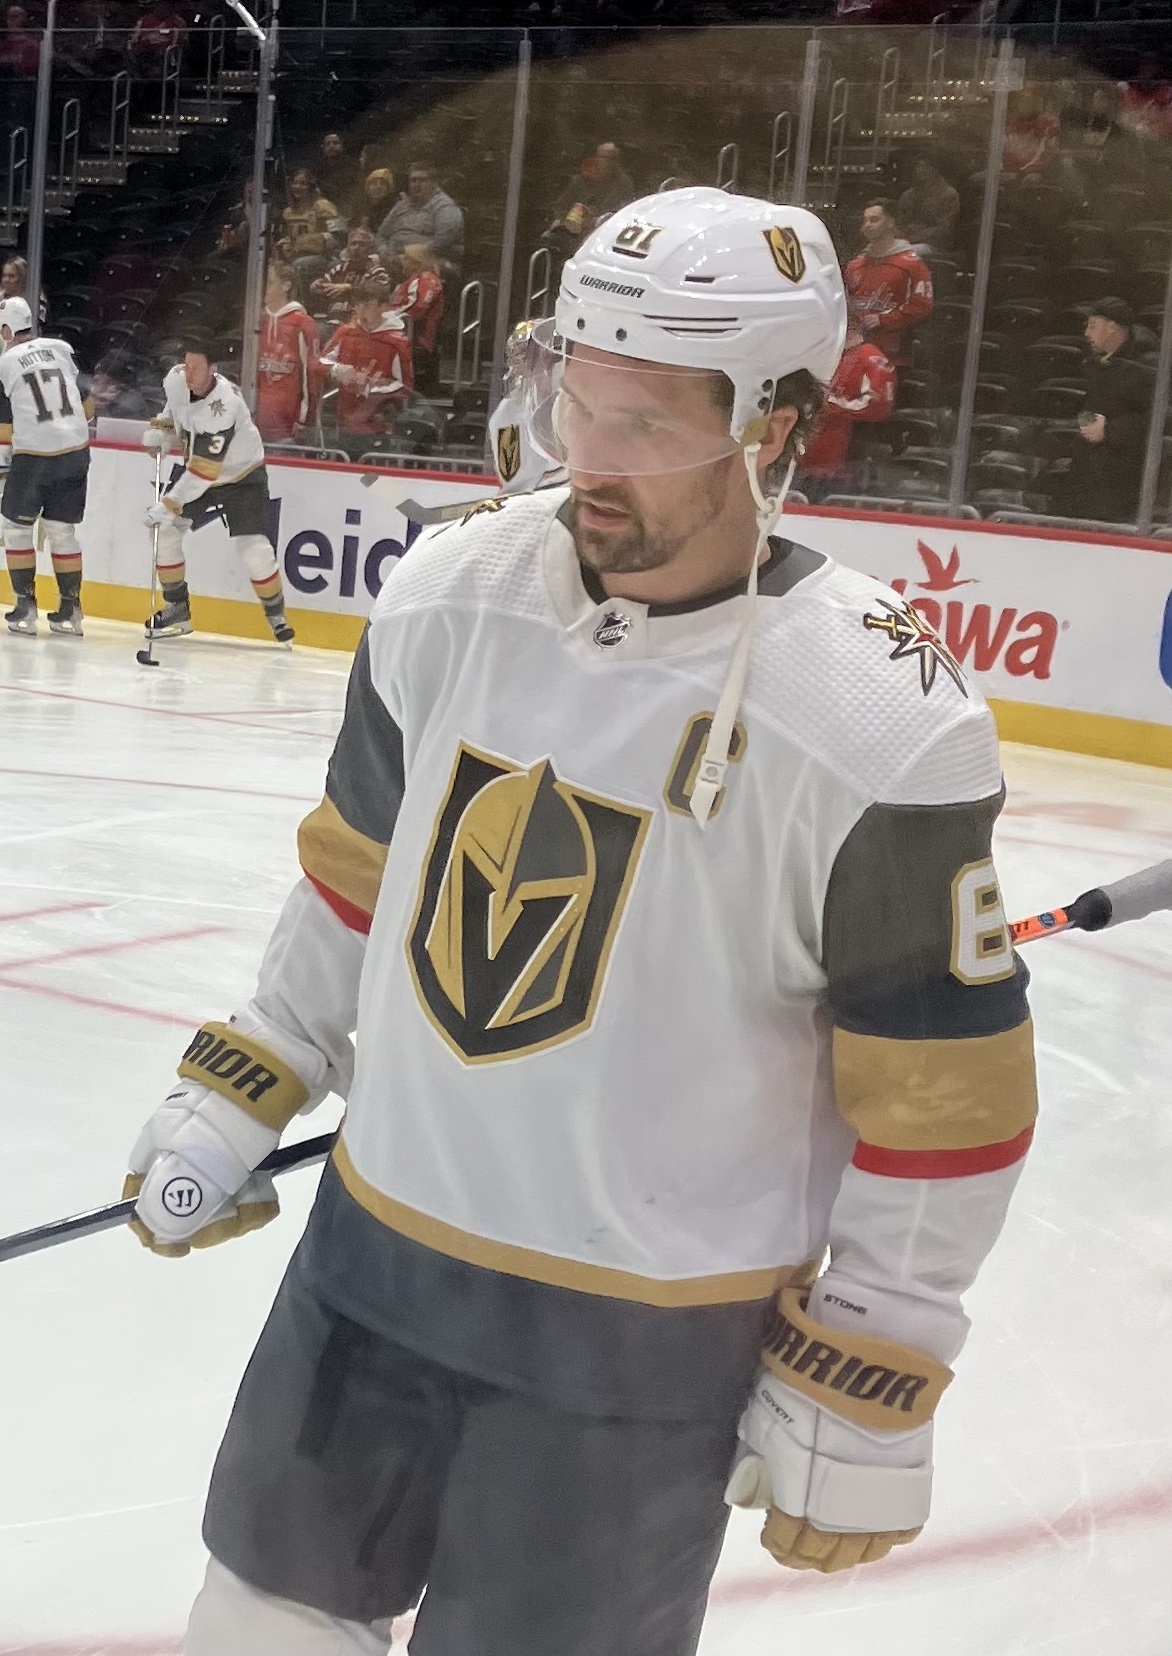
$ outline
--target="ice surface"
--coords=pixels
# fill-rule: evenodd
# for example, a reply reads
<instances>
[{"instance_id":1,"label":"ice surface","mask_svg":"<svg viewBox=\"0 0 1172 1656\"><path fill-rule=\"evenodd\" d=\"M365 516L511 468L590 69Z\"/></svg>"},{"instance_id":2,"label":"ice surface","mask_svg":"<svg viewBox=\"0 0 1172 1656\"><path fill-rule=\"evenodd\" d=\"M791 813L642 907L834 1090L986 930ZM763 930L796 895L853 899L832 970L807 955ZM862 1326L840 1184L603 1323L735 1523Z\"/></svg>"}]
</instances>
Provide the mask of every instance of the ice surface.
<instances>
[{"instance_id":1,"label":"ice surface","mask_svg":"<svg viewBox=\"0 0 1172 1656\"><path fill-rule=\"evenodd\" d=\"M1004 1236L968 1303L974 1329L940 1417L934 1518L920 1541L879 1565L836 1580L781 1572L757 1545L758 1518L735 1514L714 1591L701 1656L1026 1656L1168 1656L1172 1649L1172 1017L1172 915L1101 935L1051 938L1029 948L1044 1100L1037 1138ZM295 874L294 826L318 796L349 665L343 655L198 639L170 645L159 670L137 667L132 629L96 621L85 640L0 638L0 1232L6 1233L116 1198L130 1143L169 1084L184 1033L246 997L270 925ZM199 1521L203 1490L234 1389L311 1199L312 1174L282 1181L283 1220L247 1241L175 1262L159 1261L116 1232L0 1267L0 1652L47 1656L151 1656L175 1649L203 1566ZM1026 748L1005 750L1010 801L998 835L1000 874L1011 914L1028 914L1172 853L1172 773ZM320 1116L297 1126L307 1134L331 1124Z\"/></svg>"}]
</instances>

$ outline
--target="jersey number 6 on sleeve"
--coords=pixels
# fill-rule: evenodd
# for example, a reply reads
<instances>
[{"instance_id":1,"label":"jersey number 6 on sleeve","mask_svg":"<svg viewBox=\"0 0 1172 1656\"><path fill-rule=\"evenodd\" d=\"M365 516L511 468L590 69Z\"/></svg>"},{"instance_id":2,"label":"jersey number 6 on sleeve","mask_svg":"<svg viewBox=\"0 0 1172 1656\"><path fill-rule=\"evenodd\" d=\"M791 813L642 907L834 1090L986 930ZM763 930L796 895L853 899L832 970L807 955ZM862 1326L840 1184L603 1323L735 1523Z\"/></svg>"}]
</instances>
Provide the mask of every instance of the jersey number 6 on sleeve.
<instances>
[{"instance_id":1,"label":"jersey number 6 on sleeve","mask_svg":"<svg viewBox=\"0 0 1172 1656\"><path fill-rule=\"evenodd\" d=\"M954 877L951 889L952 917L951 974L967 986L1009 978L1015 968L1008 926L993 864L989 858L962 866Z\"/></svg>"}]
</instances>

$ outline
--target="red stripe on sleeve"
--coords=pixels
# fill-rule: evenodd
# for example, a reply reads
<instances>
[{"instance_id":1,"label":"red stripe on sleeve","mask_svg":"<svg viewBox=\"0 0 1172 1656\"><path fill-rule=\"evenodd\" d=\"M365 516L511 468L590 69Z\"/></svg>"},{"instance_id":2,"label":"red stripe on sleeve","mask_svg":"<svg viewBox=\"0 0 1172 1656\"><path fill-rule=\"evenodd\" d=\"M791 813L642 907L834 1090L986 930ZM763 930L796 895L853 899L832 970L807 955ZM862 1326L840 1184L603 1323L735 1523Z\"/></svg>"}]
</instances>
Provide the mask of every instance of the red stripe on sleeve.
<instances>
[{"instance_id":1,"label":"red stripe on sleeve","mask_svg":"<svg viewBox=\"0 0 1172 1656\"><path fill-rule=\"evenodd\" d=\"M304 871L307 878L321 897L348 928L363 935L369 934L373 916L331 889L307 871Z\"/></svg>"},{"instance_id":2,"label":"red stripe on sleeve","mask_svg":"<svg viewBox=\"0 0 1172 1656\"><path fill-rule=\"evenodd\" d=\"M888 1149L859 1141L852 1158L852 1165L861 1170L887 1177L913 1179L937 1179L969 1176L1001 1169L1014 1164L1026 1154L1033 1136L1032 1124L1010 1140L979 1147L943 1151L921 1150L904 1151Z\"/></svg>"}]
</instances>

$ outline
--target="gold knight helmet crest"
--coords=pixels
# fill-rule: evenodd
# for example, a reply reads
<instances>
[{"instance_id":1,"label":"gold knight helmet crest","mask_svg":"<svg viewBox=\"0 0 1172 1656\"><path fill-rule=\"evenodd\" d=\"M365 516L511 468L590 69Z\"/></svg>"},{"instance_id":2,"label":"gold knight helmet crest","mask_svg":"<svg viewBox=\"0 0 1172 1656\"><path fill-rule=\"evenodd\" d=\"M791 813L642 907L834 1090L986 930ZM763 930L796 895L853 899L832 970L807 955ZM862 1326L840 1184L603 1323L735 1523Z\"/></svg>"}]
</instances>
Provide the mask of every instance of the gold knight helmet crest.
<instances>
[{"instance_id":1,"label":"gold knight helmet crest","mask_svg":"<svg viewBox=\"0 0 1172 1656\"><path fill-rule=\"evenodd\" d=\"M778 271L792 283L799 283L806 271L806 263L803 251L796 232L788 226L774 226L763 233Z\"/></svg>"},{"instance_id":2,"label":"gold knight helmet crest","mask_svg":"<svg viewBox=\"0 0 1172 1656\"><path fill-rule=\"evenodd\" d=\"M518 475L521 464L521 445L520 430L517 425L506 425L497 432L495 442L497 471L502 483L508 484Z\"/></svg>"}]
</instances>

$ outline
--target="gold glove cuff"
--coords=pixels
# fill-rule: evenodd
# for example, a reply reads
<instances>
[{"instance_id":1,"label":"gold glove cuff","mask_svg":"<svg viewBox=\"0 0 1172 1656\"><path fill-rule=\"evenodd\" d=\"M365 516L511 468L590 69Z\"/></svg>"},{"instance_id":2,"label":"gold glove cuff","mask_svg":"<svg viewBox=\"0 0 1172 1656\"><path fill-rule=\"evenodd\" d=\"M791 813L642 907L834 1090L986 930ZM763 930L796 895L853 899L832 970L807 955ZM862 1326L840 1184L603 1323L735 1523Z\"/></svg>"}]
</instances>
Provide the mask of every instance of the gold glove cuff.
<instances>
[{"instance_id":1,"label":"gold glove cuff","mask_svg":"<svg viewBox=\"0 0 1172 1656\"><path fill-rule=\"evenodd\" d=\"M208 1022L195 1034L178 1067L179 1077L199 1082L227 1098L264 1126L281 1132L309 1099L309 1090L295 1071L264 1045L228 1024Z\"/></svg>"},{"instance_id":2,"label":"gold glove cuff","mask_svg":"<svg viewBox=\"0 0 1172 1656\"><path fill-rule=\"evenodd\" d=\"M907 1431L927 1424L953 1375L950 1369L923 1353L891 1341L826 1328L805 1315L806 1292L788 1287L779 1293L775 1317L762 1354L763 1365L785 1384L851 1423L870 1430Z\"/></svg>"}]
</instances>

